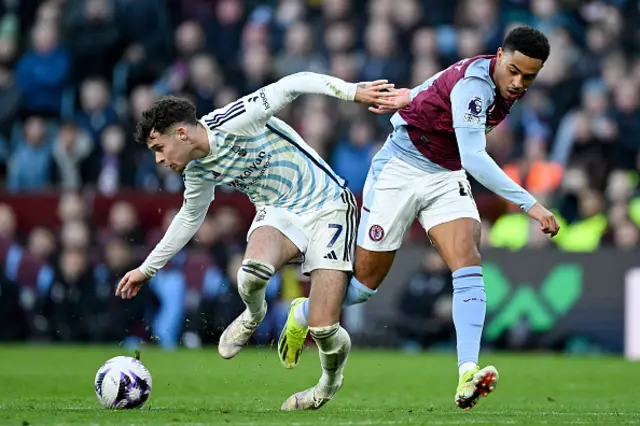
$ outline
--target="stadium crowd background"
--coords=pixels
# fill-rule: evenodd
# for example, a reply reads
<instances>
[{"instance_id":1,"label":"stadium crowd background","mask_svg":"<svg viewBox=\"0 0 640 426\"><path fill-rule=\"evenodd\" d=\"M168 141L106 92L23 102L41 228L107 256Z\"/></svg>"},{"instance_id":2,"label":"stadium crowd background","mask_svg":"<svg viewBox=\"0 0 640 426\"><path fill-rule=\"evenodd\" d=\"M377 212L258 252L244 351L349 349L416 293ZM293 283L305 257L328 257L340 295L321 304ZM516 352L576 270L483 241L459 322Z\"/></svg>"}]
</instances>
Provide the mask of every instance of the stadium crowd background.
<instances>
[{"instance_id":1,"label":"stadium crowd background","mask_svg":"<svg viewBox=\"0 0 640 426\"><path fill-rule=\"evenodd\" d=\"M122 200L110 205L107 226L97 226L89 195L182 193L182 177L155 165L153 156L131 138L138 117L157 97L169 94L192 99L202 115L285 75L306 70L332 74L351 82L387 78L398 87L412 87L461 58L495 52L508 28L525 23L546 32L552 47L550 58L527 97L516 104L510 117L488 136L490 152L505 171L560 214L563 228L557 239L549 240L521 213L475 184L475 195L484 220L483 246L513 249L528 248L588 252L607 245L633 251L639 245L640 201L637 197L640 138L640 2L631 0L369 0L2 0L0 4L0 179L0 324L0 339L23 339L113 341L157 338L165 348L214 342L220 330L243 308L233 288L247 227L234 207L218 201L194 241L134 301L124 302L112 296L117 279L140 262L161 236L176 210L163 211L162 227L149 229L132 204ZM365 107L307 95L280 113L358 194L363 187L370 161L389 133L388 117L369 114ZM272 306L256 342L272 340L285 318L288 301L306 291L306 283L295 267L287 267L274 280L267 293ZM62 194L56 211L41 211L42 217L55 215L60 226L19 229L9 195L37 195L54 191ZM411 281L437 275L449 277L438 257L427 253L424 266ZM403 311L431 311L408 296L400 299ZM427 245L423 231L417 226L407 236L408 242Z\"/></svg>"}]
</instances>

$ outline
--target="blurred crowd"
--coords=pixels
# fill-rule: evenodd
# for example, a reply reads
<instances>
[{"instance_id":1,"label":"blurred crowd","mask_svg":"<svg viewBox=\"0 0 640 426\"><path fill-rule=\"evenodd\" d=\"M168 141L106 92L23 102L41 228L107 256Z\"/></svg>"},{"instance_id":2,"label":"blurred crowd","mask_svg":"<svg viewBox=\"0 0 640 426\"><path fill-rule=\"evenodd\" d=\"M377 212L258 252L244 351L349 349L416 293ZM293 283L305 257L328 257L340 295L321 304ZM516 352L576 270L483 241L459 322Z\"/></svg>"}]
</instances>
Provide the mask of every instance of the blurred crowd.
<instances>
[{"instance_id":1,"label":"blurred crowd","mask_svg":"<svg viewBox=\"0 0 640 426\"><path fill-rule=\"evenodd\" d=\"M170 347L186 335L195 343L216 319L189 318L202 303L214 304L228 297L236 301L215 308L232 318L241 307L234 295L235 266L243 249L245 228L231 207L218 209L205 223L196 241L161 273L137 305L124 305L110 296L114 281L143 257L162 234L162 229L148 229L130 205L118 203L111 209L108 230L95 227L84 196L89 193L116 196L124 191L181 194L182 177L155 164L153 155L133 142L132 132L142 112L159 96L174 95L191 99L202 115L285 75L306 70L331 74L351 82L387 78L399 87L413 87L461 58L495 52L508 29L523 23L540 29L551 39L551 55L534 86L505 122L488 135L489 151L509 175L557 211L564 229L550 241L521 212L474 184L474 192L484 220L483 245L515 250L533 247L585 252L608 246L637 250L640 240L639 155L640 139L640 0L0 0L0 187L13 195L60 191L60 229L37 228L21 234L16 233L11 204L0 204L0 240L1 290L18 281L30 291L16 290L15 294L25 322L13 332L65 339L98 335L114 339L153 335L153 321L164 321L159 329L172 331L162 338ZM362 106L309 95L281 112L280 117L289 122L357 193L362 190L370 162L390 131L389 117L372 115ZM304 291L305 282L293 268L279 275L269 297L286 302ZM139 318L117 337L100 328L106 311L112 312L126 308L126 318ZM406 238L425 243L423 231L415 227ZM282 319L284 309L273 311L273 330ZM76 293L56 290L86 286L93 291ZM90 325L78 325L77 316L91 316ZM14 315L2 306L0 323ZM84 313L77 309L86 305L95 307ZM55 309L65 303L79 308ZM166 212L165 227L173 213Z\"/></svg>"},{"instance_id":2,"label":"blurred crowd","mask_svg":"<svg viewBox=\"0 0 640 426\"><path fill-rule=\"evenodd\" d=\"M245 307L237 293L237 272L242 262L244 233L234 207L221 207L207 218L195 236L193 244L180 252L142 290L134 299L124 301L114 296L115 286L126 272L138 266L154 245L162 238L177 210L168 210L164 213L162 226L156 229L145 230L132 205L124 201L116 201L109 210L107 227L92 227L88 201L76 193L65 193L61 198L56 212L61 226L55 230L37 226L23 239L16 231L17 218L8 206L0 204L0 340L32 339L50 341L125 341L133 345L156 340L163 348L174 348L180 343L191 348L216 341L223 330ZM270 308L253 341L266 344L274 339L286 320L289 301L308 291L308 279L293 266L287 266L275 275L268 286L267 295Z\"/></svg>"}]
</instances>

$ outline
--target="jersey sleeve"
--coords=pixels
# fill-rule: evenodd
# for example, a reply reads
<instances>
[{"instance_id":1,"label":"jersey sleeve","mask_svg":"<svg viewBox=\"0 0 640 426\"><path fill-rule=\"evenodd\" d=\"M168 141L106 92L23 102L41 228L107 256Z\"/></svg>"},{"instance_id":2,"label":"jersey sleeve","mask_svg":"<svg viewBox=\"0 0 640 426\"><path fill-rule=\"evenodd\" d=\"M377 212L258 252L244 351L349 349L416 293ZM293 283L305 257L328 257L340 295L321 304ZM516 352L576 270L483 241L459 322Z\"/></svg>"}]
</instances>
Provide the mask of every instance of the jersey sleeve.
<instances>
[{"instance_id":1,"label":"jersey sleeve","mask_svg":"<svg viewBox=\"0 0 640 426\"><path fill-rule=\"evenodd\" d=\"M487 110L494 100L493 90L489 83L479 78L472 77L460 80L451 91L450 97L452 114L453 128L473 128L485 130Z\"/></svg>"},{"instance_id":2,"label":"jersey sleeve","mask_svg":"<svg viewBox=\"0 0 640 426\"><path fill-rule=\"evenodd\" d=\"M149 278L153 277L156 273L160 269L189 242L203 222L210 204L214 198L215 185L205 177L201 177L187 172L184 175L185 188L182 207L172 221L164 236L139 268L142 273Z\"/></svg>"},{"instance_id":3,"label":"jersey sleeve","mask_svg":"<svg viewBox=\"0 0 640 426\"><path fill-rule=\"evenodd\" d=\"M527 191L511 179L495 162L486 151L486 138L484 129L480 129L465 127L460 127L455 130L461 160L463 168L481 184L498 195L508 200L519 207L526 212L536 203L536 199Z\"/></svg>"},{"instance_id":4,"label":"jersey sleeve","mask_svg":"<svg viewBox=\"0 0 640 426\"><path fill-rule=\"evenodd\" d=\"M348 83L338 78L321 74L309 72L301 72L284 77L278 81L262 88L257 91L203 117L201 121L211 130L219 130L226 133L247 137L254 136L262 132L269 119L302 94L317 94L329 96L348 101L354 101L357 87L355 83Z\"/></svg>"},{"instance_id":5,"label":"jersey sleeve","mask_svg":"<svg viewBox=\"0 0 640 426\"><path fill-rule=\"evenodd\" d=\"M410 94L410 99L412 100L421 92L428 89L433 83L436 80L444 73L444 69L443 71L440 71L419 85L411 89Z\"/></svg>"}]
</instances>

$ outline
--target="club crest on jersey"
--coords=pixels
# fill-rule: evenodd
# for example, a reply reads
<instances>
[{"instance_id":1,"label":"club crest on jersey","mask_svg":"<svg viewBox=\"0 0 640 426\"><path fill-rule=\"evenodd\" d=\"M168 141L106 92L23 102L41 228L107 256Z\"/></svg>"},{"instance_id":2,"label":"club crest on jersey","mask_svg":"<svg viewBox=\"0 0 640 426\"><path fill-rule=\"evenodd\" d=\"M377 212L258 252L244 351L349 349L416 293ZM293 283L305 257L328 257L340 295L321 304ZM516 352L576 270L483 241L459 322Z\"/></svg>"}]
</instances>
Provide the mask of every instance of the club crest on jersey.
<instances>
[{"instance_id":1,"label":"club crest on jersey","mask_svg":"<svg viewBox=\"0 0 640 426\"><path fill-rule=\"evenodd\" d=\"M245 157L247 154L247 150L237 145L235 145L231 148L233 152L235 152L238 156L242 157Z\"/></svg>"},{"instance_id":2,"label":"club crest on jersey","mask_svg":"<svg viewBox=\"0 0 640 426\"><path fill-rule=\"evenodd\" d=\"M384 237L385 233L384 229L381 226L377 225L372 225L369 230L369 236L372 241L377 242L381 241Z\"/></svg>"},{"instance_id":3,"label":"club crest on jersey","mask_svg":"<svg viewBox=\"0 0 640 426\"><path fill-rule=\"evenodd\" d=\"M475 116L479 116L482 111L482 102L481 98L477 97L475 97L469 101L468 105L468 109L469 113Z\"/></svg>"},{"instance_id":4,"label":"club crest on jersey","mask_svg":"<svg viewBox=\"0 0 640 426\"><path fill-rule=\"evenodd\" d=\"M266 214L266 210L267 209L263 208L258 211L254 221L257 222L263 221L265 218Z\"/></svg>"}]
</instances>

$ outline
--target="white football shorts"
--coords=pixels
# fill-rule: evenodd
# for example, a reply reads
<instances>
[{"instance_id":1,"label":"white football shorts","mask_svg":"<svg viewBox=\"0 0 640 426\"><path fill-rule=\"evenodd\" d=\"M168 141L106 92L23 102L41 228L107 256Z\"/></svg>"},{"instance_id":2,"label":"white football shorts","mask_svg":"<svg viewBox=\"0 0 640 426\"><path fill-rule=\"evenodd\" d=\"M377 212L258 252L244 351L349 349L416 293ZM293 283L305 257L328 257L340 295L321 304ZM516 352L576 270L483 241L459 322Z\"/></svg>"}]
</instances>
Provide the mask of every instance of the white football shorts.
<instances>
[{"instance_id":1,"label":"white football shorts","mask_svg":"<svg viewBox=\"0 0 640 426\"><path fill-rule=\"evenodd\" d=\"M464 170L431 173L421 170L386 152L380 152L374 159L370 168L363 192L363 204L357 242L358 246L370 251L394 251L400 248L407 230L417 217L427 234L432 227L461 218L472 218L480 221L479 213L471 192L470 185Z\"/></svg>"},{"instance_id":2,"label":"white football shorts","mask_svg":"<svg viewBox=\"0 0 640 426\"><path fill-rule=\"evenodd\" d=\"M320 210L303 213L292 213L286 209L270 206L263 206L257 207L256 215L247 235L247 241L254 230L262 226L270 226L280 231L297 246L301 253L300 258L292 261L302 263L302 272L308 274L314 270L321 269L335 270L349 272L353 271L352 263L354 252L356 236L357 205L355 197L347 188L343 193L340 198L323 206Z\"/></svg>"}]
</instances>

